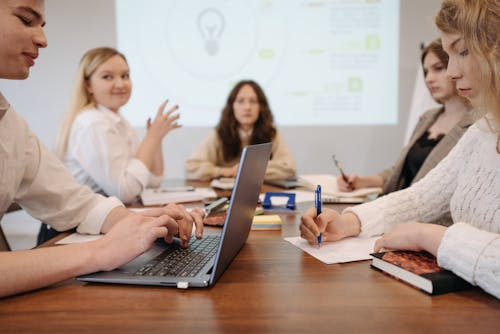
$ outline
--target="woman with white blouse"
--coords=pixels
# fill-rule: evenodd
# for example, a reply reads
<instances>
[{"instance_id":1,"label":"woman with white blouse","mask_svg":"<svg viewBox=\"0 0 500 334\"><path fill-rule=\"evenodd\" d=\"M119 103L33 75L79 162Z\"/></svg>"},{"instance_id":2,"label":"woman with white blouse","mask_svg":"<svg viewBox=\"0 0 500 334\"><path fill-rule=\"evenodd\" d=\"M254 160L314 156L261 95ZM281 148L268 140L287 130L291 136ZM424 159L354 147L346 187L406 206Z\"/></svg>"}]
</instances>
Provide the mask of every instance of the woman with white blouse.
<instances>
[{"instance_id":1,"label":"woman with white blouse","mask_svg":"<svg viewBox=\"0 0 500 334\"><path fill-rule=\"evenodd\" d=\"M301 236L313 244L317 244L317 239L321 232L324 241L334 241L353 236L367 237L382 235L376 242L374 251L398 249L419 251L424 250L435 255L440 266L451 271L471 283L500 299L500 72L500 4L498 0L445 0L436 18L436 23L441 32L443 46L449 57L447 73L456 83L459 94L469 99L473 107L488 113L474 124L444 159L422 179L406 189L395 192L369 203L346 209L341 215L328 208L316 217L315 208L310 208L302 217ZM454 223L449 227L425 223L433 221L450 212Z\"/></svg>"},{"instance_id":2,"label":"woman with white blouse","mask_svg":"<svg viewBox=\"0 0 500 334\"><path fill-rule=\"evenodd\" d=\"M88 185L95 192L117 197L125 203L133 202L145 187L159 187L164 175L164 170L162 150L162 140L170 131L180 127L177 123L179 116L176 105L165 113L166 100L160 107L154 121L147 121L147 132L143 140L139 142L136 132L120 113L120 108L128 102L132 87L127 61L123 54L112 48L103 47L90 50L82 57L79 68L70 109L61 127L57 145L57 154L65 163L73 175L80 183Z\"/></svg>"}]
</instances>

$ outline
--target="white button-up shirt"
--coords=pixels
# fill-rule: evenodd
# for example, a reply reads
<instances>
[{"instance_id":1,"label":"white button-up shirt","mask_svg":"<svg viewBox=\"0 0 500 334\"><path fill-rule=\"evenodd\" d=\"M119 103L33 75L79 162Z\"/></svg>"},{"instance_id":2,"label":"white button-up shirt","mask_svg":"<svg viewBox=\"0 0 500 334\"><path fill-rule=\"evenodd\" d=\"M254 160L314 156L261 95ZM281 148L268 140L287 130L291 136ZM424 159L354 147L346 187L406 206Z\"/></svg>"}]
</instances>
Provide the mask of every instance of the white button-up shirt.
<instances>
[{"instance_id":1,"label":"white button-up shirt","mask_svg":"<svg viewBox=\"0 0 500 334\"><path fill-rule=\"evenodd\" d=\"M12 202L16 202L34 217L50 225L58 231L66 230L77 227L77 231L81 233L98 234L106 217L112 209L123 204L116 198L106 198L93 192L87 187L78 184L57 157L46 149L24 121L13 109L0 92L0 217L3 215Z\"/></svg>"},{"instance_id":2,"label":"white button-up shirt","mask_svg":"<svg viewBox=\"0 0 500 334\"><path fill-rule=\"evenodd\" d=\"M102 192L108 195L117 197L126 203L133 202L145 187L156 187L160 185L163 177L152 174L141 160L136 159L135 155L139 145L139 141L136 133L129 123L119 114L99 105L95 108L82 111L74 120L69 138L65 163L73 175L79 182L90 186L93 191Z\"/></svg>"}]
</instances>

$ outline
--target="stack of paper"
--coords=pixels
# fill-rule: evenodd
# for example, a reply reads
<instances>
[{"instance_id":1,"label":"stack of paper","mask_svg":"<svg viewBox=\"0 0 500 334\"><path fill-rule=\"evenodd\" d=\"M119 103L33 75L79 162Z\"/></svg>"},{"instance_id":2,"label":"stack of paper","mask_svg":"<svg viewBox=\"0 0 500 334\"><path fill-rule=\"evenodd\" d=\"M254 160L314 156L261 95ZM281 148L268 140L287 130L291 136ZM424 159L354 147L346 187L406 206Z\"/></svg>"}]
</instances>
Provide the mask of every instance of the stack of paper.
<instances>
[{"instance_id":1,"label":"stack of paper","mask_svg":"<svg viewBox=\"0 0 500 334\"><path fill-rule=\"evenodd\" d=\"M192 191L170 191L160 188L149 188L144 190L141 194L141 198L143 205L147 206L156 205L162 205L172 203L179 203L200 201L206 198L214 198L218 196L212 189L206 188L197 188Z\"/></svg>"},{"instance_id":2,"label":"stack of paper","mask_svg":"<svg viewBox=\"0 0 500 334\"><path fill-rule=\"evenodd\" d=\"M368 196L380 194L382 193L382 188L378 187L361 188L350 192L343 192L338 189L336 176L325 174L311 174L309 175L300 175L299 180L300 184L304 187L311 190L315 190L317 185L321 185L323 198L323 202L337 202L360 203L366 200Z\"/></svg>"},{"instance_id":3,"label":"stack of paper","mask_svg":"<svg viewBox=\"0 0 500 334\"><path fill-rule=\"evenodd\" d=\"M253 230L277 230L281 229L282 222L280 216L278 215L260 215L258 216L254 216L251 228Z\"/></svg>"},{"instance_id":4,"label":"stack of paper","mask_svg":"<svg viewBox=\"0 0 500 334\"><path fill-rule=\"evenodd\" d=\"M216 179L213 179L210 184L210 187L219 189L228 190L232 190L234 186L235 180L234 178L220 178Z\"/></svg>"}]
</instances>

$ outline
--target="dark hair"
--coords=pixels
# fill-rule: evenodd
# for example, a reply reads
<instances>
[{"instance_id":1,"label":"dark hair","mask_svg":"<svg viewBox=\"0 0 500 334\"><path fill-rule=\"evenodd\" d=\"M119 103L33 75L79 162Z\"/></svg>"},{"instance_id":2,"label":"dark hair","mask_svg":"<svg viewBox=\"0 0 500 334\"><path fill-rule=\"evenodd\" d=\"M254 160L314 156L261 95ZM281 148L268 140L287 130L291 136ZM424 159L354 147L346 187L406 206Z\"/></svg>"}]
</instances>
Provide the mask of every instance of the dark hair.
<instances>
[{"instance_id":1,"label":"dark hair","mask_svg":"<svg viewBox=\"0 0 500 334\"><path fill-rule=\"evenodd\" d=\"M433 41L423 48L421 55L421 62L422 66L424 65L424 61L426 57L429 53L432 53L437 56L437 57L444 65L446 67L448 66L449 58L448 54L444 51L441 40L442 39L438 38Z\"/></svg>"},{"instance_id":2,"label":"dark hair","mask_svg":"<svg viewBox=\"0 0 500 334\"><path fill-rule=\"evenodd\" d=\"M242 150L242 144L238 132L239 125L234 115L233 105L239 92L243 86L248 85L253 89L257 96L259 105L259 116L254 126L249 144L258 144L272 141L275 137L276 133L276 129L274 125L273 116L266 97L261 87L255 81L249 80L244 80L237 83L231 91L227 99L226 104L222 112L220 120L216 128L217 133L222 145L222 154L225 161L230 161L239 156Z\"/></svg>"}]
</instances>

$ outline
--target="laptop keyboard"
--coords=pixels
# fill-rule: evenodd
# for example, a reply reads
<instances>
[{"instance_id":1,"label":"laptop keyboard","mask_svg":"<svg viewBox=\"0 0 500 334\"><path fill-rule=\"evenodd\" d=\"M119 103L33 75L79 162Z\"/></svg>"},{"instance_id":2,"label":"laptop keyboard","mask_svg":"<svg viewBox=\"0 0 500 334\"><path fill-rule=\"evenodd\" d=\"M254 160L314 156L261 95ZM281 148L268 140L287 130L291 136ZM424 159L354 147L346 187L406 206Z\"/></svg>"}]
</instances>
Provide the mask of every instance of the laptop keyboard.
<instances>
[{"instance_id":1,"label":"laptop keyboard","mask_svg":"<svg viewBox=\"0 0 500 334\"><path fill-rule=\"evenodd\" d=\"M134 275L139 276L168 276L191 277L196 276L207 263L214 257L221 237L217 235L208 235L199 240L192 237L188 248L184 249L179 247L173 250L169 248L147 263L138 270Z\"/></svg>"}]
</instances>

